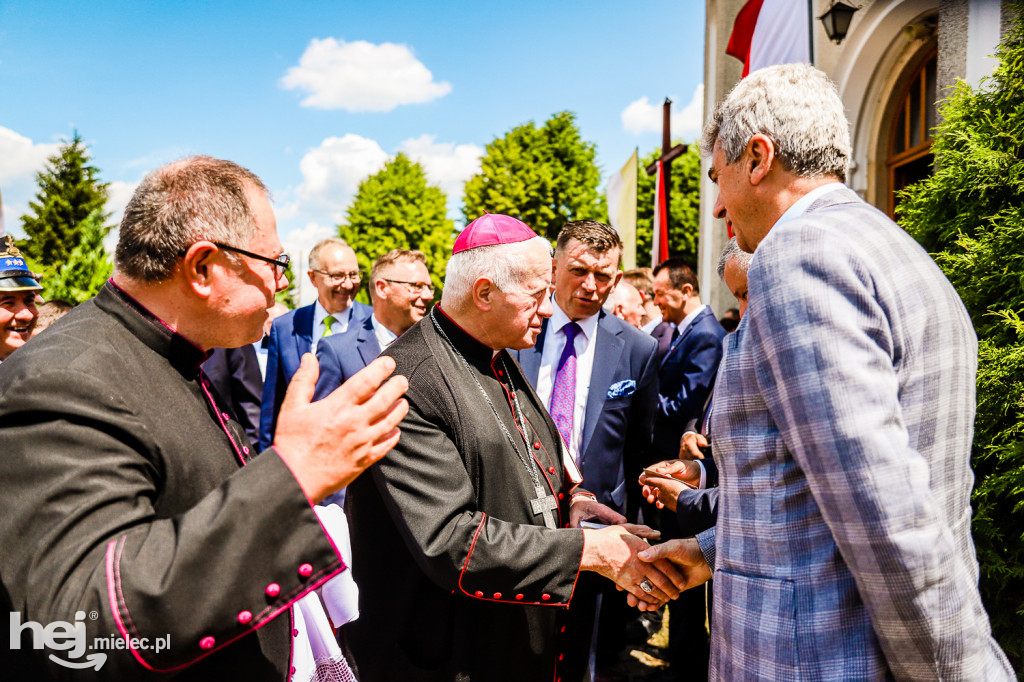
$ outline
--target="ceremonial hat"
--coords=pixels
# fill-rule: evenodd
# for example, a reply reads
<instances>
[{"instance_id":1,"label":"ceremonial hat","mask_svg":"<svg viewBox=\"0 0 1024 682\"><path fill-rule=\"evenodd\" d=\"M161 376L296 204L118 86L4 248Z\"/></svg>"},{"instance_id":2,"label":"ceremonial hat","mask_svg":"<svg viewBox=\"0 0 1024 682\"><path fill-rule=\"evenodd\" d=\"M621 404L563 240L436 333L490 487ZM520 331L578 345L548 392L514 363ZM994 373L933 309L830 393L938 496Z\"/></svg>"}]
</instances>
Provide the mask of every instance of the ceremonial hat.
<instances>
[{"instance_id":1,"label":"ceremonial hat","mask_svg":"<svg viewBox=\"0 0 1024 682\"><path fill-rule=\"evenodd\" d=\"M480 247L514 243L528 240L538 236L530 227L523 222L510 216L499 214L486 214L468 224L455 240L452 251L453 255L463 251Z\"/></svg>"},{"instance_id":2,"label":"ceremonial hat","mask_svg":"<svg viewBox=\"0 0 1024 682\"><path fill-rule=\"evenodd\" d=\"M18 249L15 247L13 238L9 235L2 235L0 239L0 291L24 291L41 290L42 288L28 268Z\"/></svg>"}]
</instances>

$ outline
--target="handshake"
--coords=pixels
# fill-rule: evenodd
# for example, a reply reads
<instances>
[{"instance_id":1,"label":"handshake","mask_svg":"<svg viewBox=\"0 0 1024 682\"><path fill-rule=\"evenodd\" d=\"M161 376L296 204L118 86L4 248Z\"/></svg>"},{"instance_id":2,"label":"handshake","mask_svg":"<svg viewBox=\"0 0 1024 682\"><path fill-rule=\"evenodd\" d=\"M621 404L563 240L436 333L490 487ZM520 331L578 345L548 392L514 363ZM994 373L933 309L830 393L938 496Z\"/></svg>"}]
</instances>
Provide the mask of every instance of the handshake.
<instances>
[{"instance_id":1,"label":"handshake","mask_svg":"<svg viewBox=\"0 0 1024 682\"><path fill-rule=\"evenodd\" d=\"M578 527L581 521L594 519L614 525L599 529L584 529L585 544L581 569L597 572L613 581L618 589L626 591L628 603L642 611L658 609L671 599L675 599L685 590L702 584L711 578L711 573L695 538L672 540L651 547L646 540L659 538L661 533L645 526L625 523L626 519L607 507L591 500L577 500L572 507L572 526ZM699 470L694 463L682 460L670 460L653 466L642 474L639 482L648 501L674 510L676 497L684 486L694 487L690 481L695 476L699 482Z\"/></svg>"}]
</instances>

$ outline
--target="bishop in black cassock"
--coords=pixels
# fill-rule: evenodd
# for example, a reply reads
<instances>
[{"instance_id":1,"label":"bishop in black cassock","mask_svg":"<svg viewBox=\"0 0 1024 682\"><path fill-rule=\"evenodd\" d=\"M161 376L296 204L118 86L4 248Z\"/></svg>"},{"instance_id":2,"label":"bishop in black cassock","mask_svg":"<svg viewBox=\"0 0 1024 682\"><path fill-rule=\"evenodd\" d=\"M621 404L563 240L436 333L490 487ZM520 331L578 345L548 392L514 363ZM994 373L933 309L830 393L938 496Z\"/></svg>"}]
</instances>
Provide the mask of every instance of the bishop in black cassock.
<instances>
[{"instance_id":1,"label":"bishop in black cassock","mask_svg":"<svg viewBox=\"0 0 1024 682\"><path fill-rule=\"evenodd\" d=\"M454 258L449 262L443 307L436 308L384 351L396 361L396 372L407 377L409 412L400 425L401 439L393 451L348 488L346 507L351 532L354 577L360 588L360 619L344 629L360 682L436 680L558 680L566 632L563 622L582 563L595 571L583 538L597 546L610 536L628 556L640 539L569 527L571 496L590 494L574 489L574 474L565 468L559 432L519 367L494 336L517 325L531 338L524 317L548 316L538 305L547 300L550 272L531 281L537 295L523 317L512 320L514 311L488 312L486 325L475 328L476 337L455 320L469 320L448 307ZM528 240L536 235L525 225L505 216L486 216L466 227L453 250ZM628 579L617 568L605 574L635 591L645 576L630 568ZM483 236L484 243L465 243L480 238L479 224L514 230ZM545 253L529 252L541 269L549 266L550 246ZM529 302L533 291L514 295Z\"/></svg>"}]
</instances>

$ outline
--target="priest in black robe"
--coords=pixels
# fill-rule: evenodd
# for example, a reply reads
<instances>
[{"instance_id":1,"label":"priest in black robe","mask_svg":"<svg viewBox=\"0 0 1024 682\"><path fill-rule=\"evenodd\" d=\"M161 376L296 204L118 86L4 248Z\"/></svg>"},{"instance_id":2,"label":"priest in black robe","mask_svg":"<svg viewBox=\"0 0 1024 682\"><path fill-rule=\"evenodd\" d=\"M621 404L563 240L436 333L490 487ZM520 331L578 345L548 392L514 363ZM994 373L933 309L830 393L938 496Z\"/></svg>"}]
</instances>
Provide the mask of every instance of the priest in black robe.
<instances>
[{"instance_id":1,"label":"priest in black robe","mask_svg":"<svg viewBox=\"0 0 1024 682\"><path fill-rule=\"evenodd\" d=\"M397 447L349 487L347 505L353 548L353 572L360 589L360 618L344 630L361 682L392 680L557 680L566 633L564 619L580 570L600 572L654 608L679 594L675 582L682 578L670 565L638 563L635 555L648 545L634 533L650 536L655 533L637 526L579 529L585 519L616 525L626 520L578 487L578 473L566 455L557 429L516 362L502 349L530 347L540 332L542 318L550 316L551 246L517 219L490 214L471 223L456 241L447 269L442 303L385 351L396 361L396 372L409 378L408 408Z\"/></svg>"}]
</instances>

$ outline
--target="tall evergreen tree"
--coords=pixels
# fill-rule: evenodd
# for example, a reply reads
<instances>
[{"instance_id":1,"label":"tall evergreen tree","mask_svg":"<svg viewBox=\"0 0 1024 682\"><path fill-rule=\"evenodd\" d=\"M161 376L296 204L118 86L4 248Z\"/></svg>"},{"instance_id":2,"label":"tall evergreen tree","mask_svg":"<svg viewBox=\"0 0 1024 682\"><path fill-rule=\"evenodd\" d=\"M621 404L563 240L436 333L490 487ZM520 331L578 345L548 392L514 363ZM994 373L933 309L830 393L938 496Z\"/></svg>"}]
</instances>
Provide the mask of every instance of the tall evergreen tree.
<instances>
[{"instance_id":1,"label":"tall evergreen tree","mask_svg":"<svg viewBox=\"0 0 1024 682\"><path fill-rule=\"evenodd\" d=\"M47 299L61 299L71 302L80 303L96 295L112 273L113 265L103 245L103 240L110 228L104 225L104 214L99 210L95 210L77 225L77 243L63 262L43 278L44 291L43 296Z\"/></svg>"},{"instance_id":2,"label":"tall evergreen tree","mask_svg":"<svg viewBox=\"0 0 1024 682\"><path fill-rule=\"evenodd\" d=\"M976 91L961 82L942 109L943 120L934 139L936 174L906 190L898 209L901 224L929 250L959 293L973 321L979 340L977 404L973 458L975 477L973 530L981 572L980 588L996 637L1011 659L1019 676L1024 676L1024 319L1024 145L1024 2L1015 2L1017 20L998 50L999 63L993 76Z\"/></svg>"},{"instance_id":3,"label":"tall evergreen tree","mask_svg":"<svg viewBox=\"0 0 1024 682\"><path fill-rule=\"evenodd\" d=\"M285 271L285 276L288 281L288 285L285 289L280 291L275 294L275 299L278 303L282 303L290 310L297 308L297 290L293 265L291 261Z\"/></svg>"},{"instance_id":4,"label":"tall evergreen tree","mask_svg":"<svg viewBox=\"0 0 1024 682\"><path fill-rule=\"evenodd\" d=\"M595 162L596 150L595 145L582 139L573 113L565 111L554 115L538 128L532 121L514 128L505 135L488 144L481 162L481 171L468 180L465 187L463 215L468 223L486 212L508 214L525 222L540 234L554 240L565 222L582 219L608 220L604 196L599 192L600 172Z\"/></svg>"},{"instance_id":5,"label":"tall evergreen tree","mask_svg":"<svg viewBox=\"0 0 1024 682\"><path fill-rule=\"evenodd\" d=\"M698 250L700 189L700 159L699 142L688 145L687 152L673 161L671 165L669 248L669 257L683 257L696 266ZM661 155L660 147L640 159L637 195L637 266L650 266L653 232L653 223L655 184L655 176L648 175L645 169Z\"/></svg>"},{"instance_id":6,"label":"tall evergreen tree","mask_svg":"<svg viewBox=\"0 0 1024 682\"><path fill-rule=\"evenodd\" d=\"M99 181L97 168L90 165L88 150L76 130L72 140L61 145L59 152L48 159L47 168L35 175L39 188L34 201L29 202L30 212L21 218L24 231L28 239L25 243L24 253L40 268L49 271L59 269L79 241L80 224L95 211L100 211L100 222L105 222L109 214L103 213L108 195L107 184Z\"/></svg>"},{"instance_id":7,"label":"tall evergreen tree","mask_svg":"<svg viewBox=\"0 0 1024 682\"><path fill-rule=\"evenodd\" d=\"M454 237L454 224L447 216L446 196L440 188L429 184L421 164L412 161L403 153L398 153L382 170L364 179L360 184L355 198L346 215L346 222L338 226L338 233L356 252L361 271L367 276L375 258L395 248L418 249L424 253L435 289L440 293L444 270ZM359 298L366 299L366 293L363 289Z\"/></svg>"}]
</instances>

